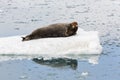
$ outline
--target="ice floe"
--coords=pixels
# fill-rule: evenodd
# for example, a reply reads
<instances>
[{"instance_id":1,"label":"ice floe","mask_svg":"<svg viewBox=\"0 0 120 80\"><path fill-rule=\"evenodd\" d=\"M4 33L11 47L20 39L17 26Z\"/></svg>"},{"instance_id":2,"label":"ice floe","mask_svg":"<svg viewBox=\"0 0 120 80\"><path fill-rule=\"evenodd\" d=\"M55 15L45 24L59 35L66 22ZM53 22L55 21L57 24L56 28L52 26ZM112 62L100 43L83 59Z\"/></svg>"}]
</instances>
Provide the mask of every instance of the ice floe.
<instances>
[{"instance_id":1,"label":"ice floe","mask_svg":"<svg viewBox=\"0 0 120 80\"><path fill-rule=\"evenodd\" d=\"M33 40L23 42L22 43L21 38L23 35L7 37L1 37L0 40L0 55L3 56L33 56L37 55L38 57L38 55L44 57L64 57L75 58L79 58L80 55L84 55L99 54L102 52L102 46L100 45L99 36L97 31L84 31L83 29L79 28L79 31L78 29L77 35L76 35L69 37L50 38L45 38ZM93 60L89 59L91 60L89 61L95 61Z\"/></svg>"}]
</instances>

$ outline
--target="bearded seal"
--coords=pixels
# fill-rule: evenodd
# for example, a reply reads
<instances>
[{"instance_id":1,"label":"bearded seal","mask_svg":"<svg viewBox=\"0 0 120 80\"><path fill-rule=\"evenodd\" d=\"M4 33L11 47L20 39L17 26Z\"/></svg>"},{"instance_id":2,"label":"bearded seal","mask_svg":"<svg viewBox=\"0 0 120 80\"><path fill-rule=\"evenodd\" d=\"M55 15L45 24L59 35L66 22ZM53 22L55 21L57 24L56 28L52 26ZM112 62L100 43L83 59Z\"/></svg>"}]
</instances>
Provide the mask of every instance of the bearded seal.
<instances>
[{"instance_id":1,"label":"bearded seal","mask_svg":"<svg viewBox=\"0 0 120 80\"><path fill-rule=\"evenodd\" d=\"M36 39L42 38L57 37L66 37L70 36L75 35L78 29L78 23L77 22L73 22L71 23L61 23L51 24L47 26L40 28L39 28L35 30L30 34L24 37L22 37L22 41L26 41Z\"/></svg>"}]
</instances>

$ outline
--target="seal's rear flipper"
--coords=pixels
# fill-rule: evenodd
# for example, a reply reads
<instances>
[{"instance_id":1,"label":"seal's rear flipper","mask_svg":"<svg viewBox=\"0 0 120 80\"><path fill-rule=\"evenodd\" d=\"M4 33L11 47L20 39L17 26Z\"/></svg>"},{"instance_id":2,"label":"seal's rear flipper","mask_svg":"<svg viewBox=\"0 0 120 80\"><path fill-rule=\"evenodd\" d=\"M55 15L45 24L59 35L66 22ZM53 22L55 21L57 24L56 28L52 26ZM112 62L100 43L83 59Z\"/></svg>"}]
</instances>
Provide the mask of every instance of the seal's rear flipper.
<instances>
[{"instance_id":1,"label":"seal's rear flipper","mask_svg":"<svg viewBox=\"0 0 120 80\"><path fill-rule=\"evenodd\" d=\"M23 42L24 40L25 42L25 37L21 37Z\"/></svg>"}]
</instances>

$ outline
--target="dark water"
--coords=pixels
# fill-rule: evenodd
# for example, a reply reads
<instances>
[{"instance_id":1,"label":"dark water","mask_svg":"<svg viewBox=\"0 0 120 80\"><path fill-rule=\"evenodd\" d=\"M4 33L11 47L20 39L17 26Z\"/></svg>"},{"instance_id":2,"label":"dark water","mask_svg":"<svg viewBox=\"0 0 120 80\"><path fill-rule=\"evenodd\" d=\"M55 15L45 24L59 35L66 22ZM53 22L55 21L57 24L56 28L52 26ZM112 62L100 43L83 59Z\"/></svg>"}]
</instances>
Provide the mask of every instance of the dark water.
<instances>
[{"instance_id":1,"label":"dark water","mask_svg":"<svg viewBox=\"0 0 120 80\"><path fill-rule=\"evenodd\" d=\"M71 60L63 60L48 61L44 61L41 63L36 62L32 60L22 59L24 60L17 60L1 61L0 64L0 80L120 80L120 21L120 1L118 0L65 0L14 0L0 0L0 37L19 35L26 34L30 33L32 30L43 25L45 25L58 22L65 22L78 21L80 27L86 30L94 30L99 31L100 35L100 40L103 47L103 52L100 56L98 60L98 64L92 64L85 60L85 61L80 59L76 59L75 62L71 62ZM52 64L48 63L51 62Z\"/></svg>"}]
</instances>

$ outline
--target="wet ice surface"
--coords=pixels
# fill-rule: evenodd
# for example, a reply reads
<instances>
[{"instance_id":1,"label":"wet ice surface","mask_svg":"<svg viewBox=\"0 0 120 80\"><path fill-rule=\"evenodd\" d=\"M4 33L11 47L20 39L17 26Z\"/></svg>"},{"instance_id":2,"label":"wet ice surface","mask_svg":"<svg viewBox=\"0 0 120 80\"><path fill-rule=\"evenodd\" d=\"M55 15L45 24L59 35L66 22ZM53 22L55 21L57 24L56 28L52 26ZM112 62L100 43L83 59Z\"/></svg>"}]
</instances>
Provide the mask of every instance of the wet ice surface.
<instances>
[{"instance_id":1,"label":"wet ice surface","mask_svg":"<svg viewBox=\"0 0 120 80\"><path fill-rule=\"evenodd\" d=\"M99 63L95 65L91 64L87 61L86 60L86 56L83 57L77 60L78 64L76 69L75 70L70 67L70 65L65 65L58 67L51 67L50 65L46 65L36 64L34 61L30 60L15 60L0 62L0 79L5 80L31 80L35 79L50 80L99 80L111 80L116 79L116 80L120 79L120 21L120 1L118 0L65 0L39 0L41 1L35 0L0 0L0 36L3 37L10 36L27 34L31 32L32 30L45 25L53 23L64 22L78 21L80 27L87 31L99 31L100 35L100 40L103 47L103 51L102 55L100 55L98 62Z\"/></svg>"}]
</instances>

